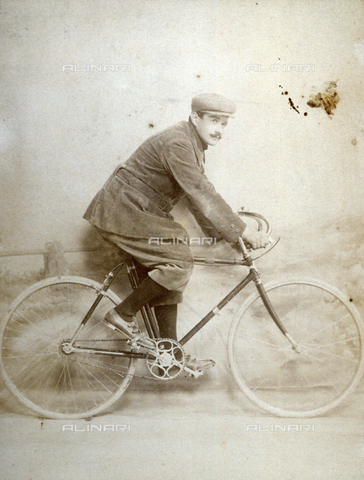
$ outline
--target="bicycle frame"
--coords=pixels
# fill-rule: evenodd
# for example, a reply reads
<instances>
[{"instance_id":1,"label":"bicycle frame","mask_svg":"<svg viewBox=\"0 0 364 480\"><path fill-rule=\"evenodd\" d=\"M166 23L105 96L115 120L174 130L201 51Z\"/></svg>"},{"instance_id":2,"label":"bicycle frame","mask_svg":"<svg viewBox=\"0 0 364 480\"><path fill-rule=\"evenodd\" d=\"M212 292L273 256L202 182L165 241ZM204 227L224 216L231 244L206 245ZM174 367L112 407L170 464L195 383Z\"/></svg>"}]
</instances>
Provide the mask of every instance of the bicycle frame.
<instances>
[{"instance_id":1,"label":"bicycle frame","mask_svg":"<svg viewBox=\"0 0 364 480\"><path fill-rule=\"evenodd\" d=\"M239 262L241 264L249 268L249 274L214 308L194 327L183 337L179 343L183 346L188 341L216 315L220 314L220 310L228 303L253 280L261 298L269 314L279 329L291 344L294 349L299 353L300 352L300 348L290 335L276 313L261 282L259 273L256 268L252 259L249 251L241 238L239 238L239 242L243 255L243 260ZM218 264L223 265L231 265L231 261L217 260ZM238 261L234 260L235 265Z\"/></svg>"},{"instance_id":2,"label":"bicycle frame","mask_svg":"<svg viewBox=\"0 0 364 480\"><path fill-rule=\"evenodd\" d=\"M254 282L261 298L269 314L279 329L291 344L294 349L299 353L299 347L289 334L279 318L273 307L261 282L260 275L255 266L250 254L243 241L239 239L240 244L243 254L243 259L237 259L231 260L221 259L209 260L199 257L194 257L195 264L226 265L239 265L249 267L249 274L234 288L189 331L179 342L183 346L197 333L214 317L219 314L222 309L226 305L251 282ZM79 334L93 313L124 264L126 264L128 276L132 287L135 289L139 282L134 263L132 258L128 257L126 261L116 266L107 276L95 300L69 343L68 343L70 351L86 352L90 353L145 358L145 354L138 352L133 352L113 351L102 349L96 349L80 348L74 345ZM148 333L151 338L159 338L159 332L158 325L152 309L148 305L142 308L141 313Z\"/></svg>"},{"instance_id":3,"label":"bicycle frame","mask_svg":"<svg viewBox=\"0 0 364 480\"><path fill-rule=\"evenodd\" d=\"M229 328L227 351L232 373L241 391L256 405L270 414L292 417L306 417L319 415L339 406L357 386L364 372L363 342L364 328L360 315L345 293L319 280L300 278L281 279L263 286L255 262L274 247L278 240L269 240L270 245L264 250L250 252L240 238L240 255L238 259L214 259L194 257L195 264L245 267L231 291L178 341L161 337L153 308L147 304L141 311L147 333L131 339L110 330L102 324L106 312L122 300L109 288L117 275L126 269L132 289L140 285L138 264L128 255L109 273L102 284L90 279L76 276L57 277L43 280L30 287L15 299L6 316L0 330L0 370L9 389L22 404L45 418L89 418L111 406L125 391L134 376L160 380L172 380L184 372L198 378L202 373L196 362L189 362L184 353L184 345L250 283L254 282L256 290L243 301ZM270 236L269 222L260 215L245 213L258 222L258 231L264 228ZM145 361L151 376L135 374L137 359ZM148 343L146 334L153 340Z\"/></svg>"}]
</instances>

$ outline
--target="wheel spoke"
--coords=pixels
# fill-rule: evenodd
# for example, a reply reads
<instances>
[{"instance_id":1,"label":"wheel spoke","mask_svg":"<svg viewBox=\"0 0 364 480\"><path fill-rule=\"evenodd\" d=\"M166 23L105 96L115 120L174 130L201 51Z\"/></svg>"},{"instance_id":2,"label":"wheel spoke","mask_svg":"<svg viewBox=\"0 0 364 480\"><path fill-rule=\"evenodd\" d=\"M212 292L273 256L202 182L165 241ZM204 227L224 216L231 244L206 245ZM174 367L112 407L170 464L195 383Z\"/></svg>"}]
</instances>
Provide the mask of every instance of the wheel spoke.
<instances>
[{"instance_id":1,"label":"wheel spoke","mask_svg":"<svg viewBox=\"0 0 364 480\"><path fill-rule=\"evenodd\" d=\"M67 353L63 350L62 343L69 342L94 302L100 287L98 283L77 277L44 280L31 287L14 302L5 320L1 330L1 367L5 381L14 395L26 406L45 417L54 418L82 418L94 415L109 407L127 388L133 376L136 359L127 357L109 355L105 358L91 353L85 354ZM116 295L108 291L80 333L77 340L77 345L93 345L101 341L106 351L130 351L130 346L120 340L119 336L103 325L103 319L106 312L121 301Z\"/></svg>"},{"instance_id":2,"label":"wheel spoke","mask_svg":"<svg viewBox=\"0 0 364 480\"><path fill-rule=\"evenodd\" d=\"M344 319L340 318L334 322L332 322L321 329L310 336L304 339L301 343L304 344L321 334L326 330L331 329L337 324L340 322L343 322ZM350 317L348 316L350 315L346 315L346 318Z\"/></svg>"},{"instance_id":3,"label":"wheel spoke","mask_svg":"<svg viewBox=\"0 0 364 480\"><path fill-rule=\"evenodd\" d=\"M229 356L234 376L240 388L259 407L271 413L286 416L306 417L321 414L339 405L357 385L364 371L362 352L363 325L360 316L354 306L349 304L341 293L331 287L314 282L300 280L267 286L267 294L280 319L291 336L303 350L297 352L290 346L285 347L282 335L270 317L259 297L253 295L247 300L232 326L229 338Z\"/></svg>"},{"instance_id":4,"label":"wheel spoke","mask_svg":"<svg viewBox=\"0 0 364 480\"><path fill-rule=\"evenodd\" d=\"M280 350L283 348L279 345L270 343L259 338L247 335L238 334L236 335L246 339L252 340L252 343L257 342L272 348L276 350ZM288 346L287 349L288 349L292 348ZM248 347L250 346L248 345L247 345Z\"/></svg>"}]
</instances>

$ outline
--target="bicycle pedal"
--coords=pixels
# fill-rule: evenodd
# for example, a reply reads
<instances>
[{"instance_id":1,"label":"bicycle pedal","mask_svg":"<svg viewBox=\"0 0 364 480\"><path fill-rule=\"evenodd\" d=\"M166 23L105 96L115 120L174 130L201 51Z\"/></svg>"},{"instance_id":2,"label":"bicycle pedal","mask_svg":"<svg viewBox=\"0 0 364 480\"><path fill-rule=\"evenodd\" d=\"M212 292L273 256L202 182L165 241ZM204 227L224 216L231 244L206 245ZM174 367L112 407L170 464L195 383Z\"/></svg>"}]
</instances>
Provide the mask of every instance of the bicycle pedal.
<instances>
[{"instance_id":1,"label":"bicycle pedal","mask_svg":"<svg viewBox=\"0 0 364 480\"><path fill-rule=\"evenodd\" d=\"M196 379L201 376L203 375L203 371L199 370L191 370L190 368L186 367L184 369L189 375L189 377L194 377Z\"/></svg>"}]
</instances>

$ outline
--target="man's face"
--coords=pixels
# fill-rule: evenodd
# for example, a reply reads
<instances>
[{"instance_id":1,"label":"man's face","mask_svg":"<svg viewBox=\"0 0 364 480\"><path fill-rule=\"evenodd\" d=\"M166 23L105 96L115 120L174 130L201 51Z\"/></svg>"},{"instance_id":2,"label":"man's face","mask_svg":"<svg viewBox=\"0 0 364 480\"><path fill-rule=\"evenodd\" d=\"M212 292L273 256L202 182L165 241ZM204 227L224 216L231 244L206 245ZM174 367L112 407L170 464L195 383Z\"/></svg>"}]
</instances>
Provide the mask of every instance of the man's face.
<instances>
[{"instance_id":1,"label":"man's face","mask_svg":"<svg viewBox=\"0 0 364 480\"><path fill-rule=\"evenodd\" d=\"M228 117L224 115L205 113L202 118L198 116L196 112L192 112L191 119L196 128L197 132L204 142L210 146L214 146L218 143L221 138L228 123Z\"/></svg>"}]
</instances>

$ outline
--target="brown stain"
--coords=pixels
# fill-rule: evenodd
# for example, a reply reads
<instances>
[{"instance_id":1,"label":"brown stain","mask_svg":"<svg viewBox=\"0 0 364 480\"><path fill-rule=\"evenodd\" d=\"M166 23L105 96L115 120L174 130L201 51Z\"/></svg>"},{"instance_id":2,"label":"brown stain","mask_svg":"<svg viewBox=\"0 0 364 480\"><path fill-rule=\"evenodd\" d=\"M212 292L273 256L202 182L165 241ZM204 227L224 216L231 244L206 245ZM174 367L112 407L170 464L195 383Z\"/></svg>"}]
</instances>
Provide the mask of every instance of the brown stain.
<instances>
[{"instance_id":1,"label":"brown stain","mask_svg":"<svg viewBox=\"0 0 364 480\"><path fill-rule=\"evenodd\" d=\"M337 109L336 108L337 104L340 100L336 90L337 86L337 82L329 82L327 87L323 93L318 93L315 95L311 95L310 99L306 104L312 108L323 108L328 115L333 115L333 110Z\"/></svg>"},{"instance_id":2,"label":"brown stain","mask_svg":"<svg viewBox=\"0 0 364 480\"><path fill-rule=\"evenodd\" d=\"M295 106L291 98L288 98L288 100L290 107L294 110L299 114L300 114L299 110Z\"/></svg>"},{"instance_id":3,"label":"brown stain","mask_svg":"<svg viewBox=\"0 0 364 480\"><path fill-rule=\"evenodd\" d=\"M154 128L154 124L150 123L149 124L149 128Z\"/></svg>"},{"instance_id":4,"label":"brown stain","mask_svg":"<svg viewBox=\"0 0 364 480\"><path fill-rule=\"evenodd\" d=\"M299 107L299 105L295 106L293 100L290 98L288 98L288 102L291 108L297 112L299 114L300 114ZM281 95L287 95L290 93L286 90L282 92L281 91ZM278 85L280 86L278 87L283 89L283 87L282 85ZM305 111L304 116L307 116L307 112L306 113ZM302 97L303 98L304 98L303 94Z\"/></svg>"},{"instance_id":5,"label":"brown stain","mask_svg":"<svg viewBox=\"0 0 364 480\"><path fill-rule=\"evenodd\" d=\"M44 422L41 422L41 430L43 430L44 424Z\"/></svg>"},{"instance_id":6,"label":"brown stain","mask_svg":"<svg viewBox=\"0 0 364 480\"><path fill-rule=\"evenodd\" d=\"M289 106L299 114L301 113L299 110L299 105L295 106L293 101L292 98L288 98L288 102ZM328 84L327 90L330 89L336 88L337 85L336 82L330 82L330 84ZM286 90L285 90L281 92L281 95L287 95L290 93ZM302 114L306 117L308 116L308 115L307 111ZM283 89L284 88L280 83L279 88ZM305 98L305 95L301 95L301 98ZM312 101L313 94L312 96L311 94L311 100L309 101ZM337 97L337 101L339 101L338 96ZM317 95L321 95L323 94L319 94ZM306 103L309 104L309 102ZM319 106L321 105L316 105Z\"/></svg>"}]
</instances>

